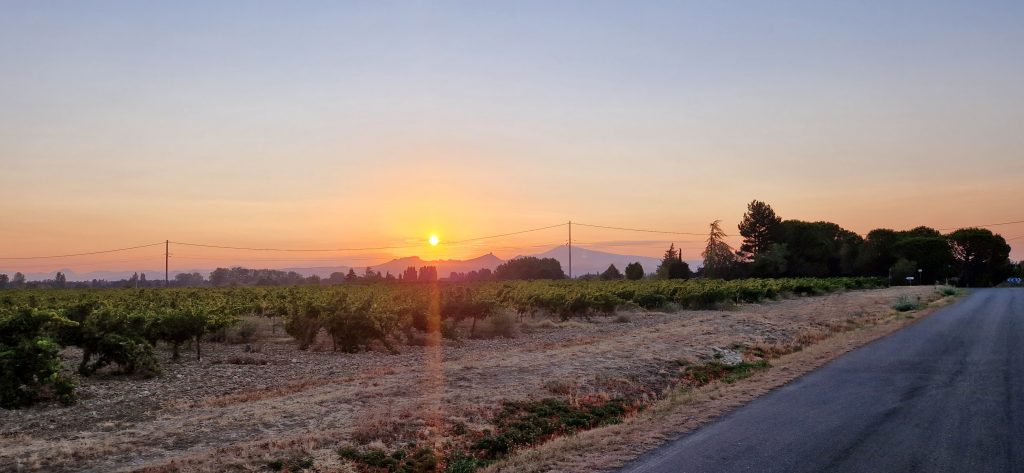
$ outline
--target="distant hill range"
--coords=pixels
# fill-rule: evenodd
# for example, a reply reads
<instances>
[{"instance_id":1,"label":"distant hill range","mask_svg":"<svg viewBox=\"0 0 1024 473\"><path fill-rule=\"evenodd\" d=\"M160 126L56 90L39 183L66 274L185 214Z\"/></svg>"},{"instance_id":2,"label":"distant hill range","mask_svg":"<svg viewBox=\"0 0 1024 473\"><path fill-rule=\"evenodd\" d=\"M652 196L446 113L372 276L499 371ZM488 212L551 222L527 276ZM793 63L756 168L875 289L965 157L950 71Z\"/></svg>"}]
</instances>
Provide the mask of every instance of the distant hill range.
<instances>
[{"instance_id":1,"label":"distant hill range","mask_svg":"<svg viewBox=\"0 0 1024 473\"><path fill-rule=\"evenodd\" d=\"M417 256L398 258L370 267L375 271L385 274L389 272L396 276L411 266L418 269L424 266L436 266L439 277L446 278L453 272L465 273L486 268L492 270L505 261L491 253L474 258L465 260L424 260ZM572 247L572 274L576 276L600 273L613 264L622 272L628 263L639 262L647 273L653 273L661 261L656 258L617 254L577 247ZM70 269L61 269L69 281L89 281L95 279L113 281L130 278L136 271L97 271L80 273ZM283 271L292 271L307 276L315 275L326 278L335 272L347 273L351 268L361 275L365 272L366 266L339 266L274 268ZM542 253L522 256L532 256L540 258L553 258L559 261L564 271L568 273L569 249L565 246L558 246ZM52 279L57 271L25 273L28 280L39 280ZM207 277L212 269L171 270L170 274L171 279L180 273L200 273ZM149 280L163 279L165 273L161 270L139 270L140 274L145 273ZM0 271L12 276L14 271Z\"/></svg>"}]
</instances>

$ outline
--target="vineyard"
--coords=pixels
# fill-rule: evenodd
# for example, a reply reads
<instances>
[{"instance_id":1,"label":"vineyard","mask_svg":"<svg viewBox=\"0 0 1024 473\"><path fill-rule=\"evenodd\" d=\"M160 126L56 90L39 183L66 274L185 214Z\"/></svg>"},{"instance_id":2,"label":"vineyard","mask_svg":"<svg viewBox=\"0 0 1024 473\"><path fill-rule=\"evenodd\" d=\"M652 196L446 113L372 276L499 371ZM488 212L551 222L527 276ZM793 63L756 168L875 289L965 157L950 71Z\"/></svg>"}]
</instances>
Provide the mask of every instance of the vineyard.
<instances>
[{"instance_id":1,"label":"vineyard","mask_svg":"<svg viewBox=\"0 0 1024 473\"><path fill-rule=\"evenodd\" d=\"M361 284L275 288L239 287L221 289L10 291L0 297L0 370L4 375L0 390L0 407L9 408L23 406L48 397L72 404L75 398L73 381L63 372L58 356L61 347L78 347L83 354L76 371L84 377L102 370L157 376L162 369L153 349L160 343L170 348L173 359L179 359L181 347L187 343L195 347L197 359L202 356L202 341L218 336L245 316L261 316L283 321L283 329L295 339L298 349L307 349L322 331L330 337L335 351L355 352L376 346L396 353L396 345L407 344L423 333L438 333L447 338L474 337L477 322L502 311L524 316L550 315L565 320L613 313L618 309L668 310L713 308L719 305L773 299L788 295L820 294L839 290L881 287L883 281L871 278L846 278L824 279L794 279L598 281L522 281L458 284Z\"/></svg>"}]
</instances>

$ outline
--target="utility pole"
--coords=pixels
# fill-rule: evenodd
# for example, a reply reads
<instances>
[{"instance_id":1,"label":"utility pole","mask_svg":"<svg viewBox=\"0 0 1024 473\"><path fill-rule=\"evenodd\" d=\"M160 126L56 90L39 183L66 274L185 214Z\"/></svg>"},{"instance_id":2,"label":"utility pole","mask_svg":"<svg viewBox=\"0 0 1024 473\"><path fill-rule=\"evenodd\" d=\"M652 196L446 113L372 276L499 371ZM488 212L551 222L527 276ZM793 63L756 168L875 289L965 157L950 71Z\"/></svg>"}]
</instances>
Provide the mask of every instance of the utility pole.
<instances>
[{"instance_id":1,"label":"utility pole","mask_svg":"<svg viewBox=\"0 0 1024 473\"><path fill-rule=\"evenodd\" d=\"M569 235L568 246L569 252L568 259L569 279L572 280L572 256L571 252L572 248L571 219L568 223L568 237Z\"/></svg>"},{"instance_id":2,"label":"utility pole","mask_svg":"<svg viewBox=\"0 0 1024 473\"><path fill-rule=\"evenodd\" d=\"M165 240L165 287L169 287L169 240Z\"/></svg>"}]
</instances>

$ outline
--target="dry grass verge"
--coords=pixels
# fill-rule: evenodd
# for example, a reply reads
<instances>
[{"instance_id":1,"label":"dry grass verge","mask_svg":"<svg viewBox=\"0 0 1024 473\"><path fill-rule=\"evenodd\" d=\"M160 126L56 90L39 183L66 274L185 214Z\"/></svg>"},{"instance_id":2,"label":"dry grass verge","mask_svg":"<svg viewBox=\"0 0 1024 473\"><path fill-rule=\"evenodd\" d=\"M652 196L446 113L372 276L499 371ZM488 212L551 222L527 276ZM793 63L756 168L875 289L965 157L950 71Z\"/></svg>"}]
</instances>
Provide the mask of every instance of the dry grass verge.
<instances>
[{"instance_id":1,"label":"dry grass verge","mask_svg":"<svg viewBox=\"0 0 1024 473\"><path fill-rule=\"evenodd\" d=\"M773 359L771 369L751 374L745 382L735 383L725 377L720 377L721 382L713 382L700 387L680 386L670 391L666 397L653 403L646 409L621 423L582 432L576 435L562 437L535 448L522 451L484 470L488 472L581 472L612 471L680 434L695 430L720 416L818 368L841 355L902 328L941 307L953 302L958 294L925 294L923 308L909 315L897 310L863 319L857 322L802 334L797 344L774 344L749 348L748 353Z\"/></svg>"}]
</instances>

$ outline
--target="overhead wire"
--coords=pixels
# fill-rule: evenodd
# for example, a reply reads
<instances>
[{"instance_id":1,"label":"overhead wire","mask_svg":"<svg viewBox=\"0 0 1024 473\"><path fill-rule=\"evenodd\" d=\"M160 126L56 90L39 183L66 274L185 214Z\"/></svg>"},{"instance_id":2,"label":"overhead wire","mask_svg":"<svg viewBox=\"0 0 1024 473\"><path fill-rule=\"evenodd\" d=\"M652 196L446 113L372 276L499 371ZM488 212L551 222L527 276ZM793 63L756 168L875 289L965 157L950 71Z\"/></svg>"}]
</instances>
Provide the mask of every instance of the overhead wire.
<instances>
[{"instance_id":1,"label":"overhead wire","mask_svg":"<svg viewBox=\"0 0 1024 473\"><path fill-rule=\"evenodd\" d=\"M64 258L82 256L102 254L126 251L137 249L152 247L160 245L165 245L166 242L159 242L157 243L149 244L115 249L95 251L79 253L59 255L35 256L7 257L0 257L0 260L23 260L46 259Z\"/></svg>"},{"instance_id":2,"label":"overhead wire","mask_svg":"<svg viewBox=\"0 0 1024 473\"><path fill-rule=\"evenodd\" d=\"M706 236L707 233L686 232L676 231L645 229L599 225L583 223L573 222L573 225L577 225L586 227L615 230L639 232L647 233L664 234L686 235L693 236ZM723 234L726 236L734 236L736 235Z\"/></svg>"},{"instance_id":3,"label":"overhead wire","mask_svg":"<svg viewBox=\"0 0 1024 473\"><path fill-rule=\"evenodd\" d=\"M519 231L471 238L446 242L446 244L451 245L481 240L497 238L522 234L540 231L569 225L569 222L548 226Z\"/></svg>"},{"instance_id":4,"label":"overhead wire","mask_svg":"<svg viewBox=\"0 0 1024 473\"><path fill-rule=\"evenodd\" d=\"M981 228L995 226L1001 226L1006 225L1019 224L1024 223L1024 220L1018 220L1020 221L1015 221L996 223L985 224L981 225L965 226L953 227L941 228L935 229L941 231L952 230L956 230L966 228Z\"/></svg>"}]
</instances>

